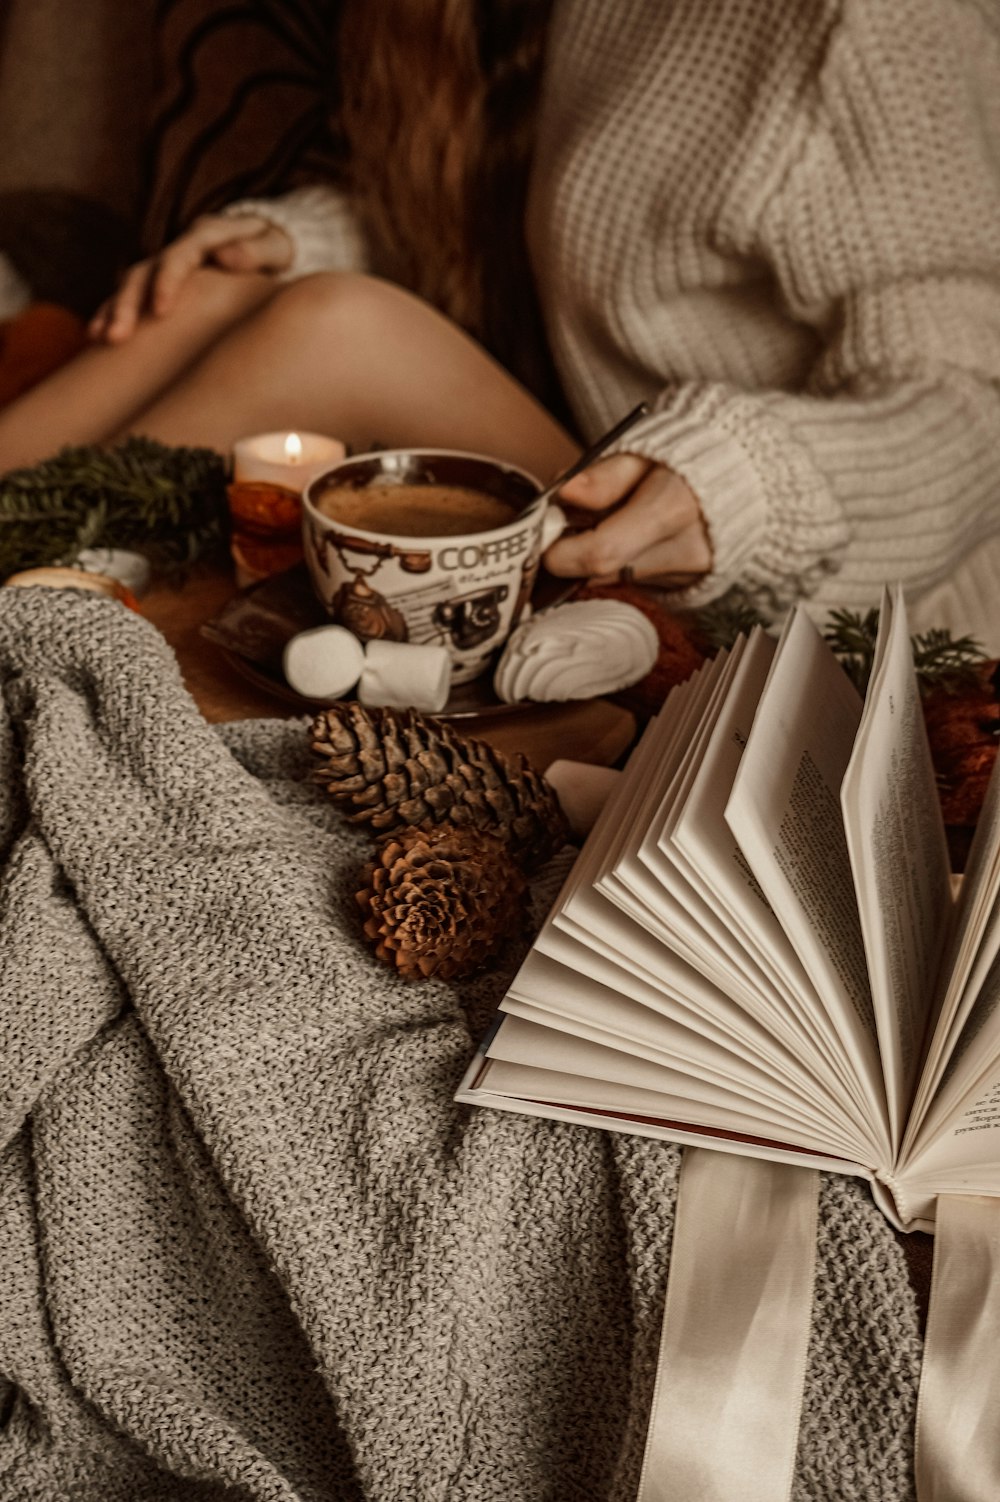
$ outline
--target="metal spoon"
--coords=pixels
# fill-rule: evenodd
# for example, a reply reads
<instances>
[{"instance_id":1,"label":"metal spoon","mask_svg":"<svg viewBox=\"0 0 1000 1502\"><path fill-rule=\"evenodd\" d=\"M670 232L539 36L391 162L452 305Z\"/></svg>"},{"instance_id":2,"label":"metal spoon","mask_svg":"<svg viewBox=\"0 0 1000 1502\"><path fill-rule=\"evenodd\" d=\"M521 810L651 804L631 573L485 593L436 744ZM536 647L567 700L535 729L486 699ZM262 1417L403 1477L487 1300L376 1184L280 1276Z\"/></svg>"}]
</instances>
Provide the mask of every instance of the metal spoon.
<instances>
[{"instance_id":1,"label":"metal spoon","mask_svg":"<svg viewBox=\"0 0 1000 1502\"><path fill-rule=\"evenodd\" d=\"M643 417L648 414L649 409L648 402L642 401L634 408L584 450L577 460L555 478L543 491L539 499L549 501L561 487L585 469L605 452L614 442Z\"/></svg>"}]
</instances>

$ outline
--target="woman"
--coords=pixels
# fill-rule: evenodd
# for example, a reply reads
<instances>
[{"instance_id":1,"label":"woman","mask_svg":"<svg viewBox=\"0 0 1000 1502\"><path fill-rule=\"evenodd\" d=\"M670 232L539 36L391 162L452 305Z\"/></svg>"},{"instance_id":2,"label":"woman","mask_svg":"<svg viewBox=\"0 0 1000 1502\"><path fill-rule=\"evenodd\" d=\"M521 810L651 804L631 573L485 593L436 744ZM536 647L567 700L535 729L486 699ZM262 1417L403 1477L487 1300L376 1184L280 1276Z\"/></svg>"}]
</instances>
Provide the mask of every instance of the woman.
<instances>
[{"instance_id":1,"label":"woman","mask_svg":"<svg viewBox=\"0 0 1000 1502\"><path fill-rule=\"evenodd\" d=\"M860 0L720 0L621 0L515 4L376 7L350 0L339 33L344 124L353 170L346 190L315 188L205 218L155 260L134 269L92 325L98 347L0 417L0 465L26 462L62 443L136 430L170 441L227 445L240 433L291 424L336 433L354 444L441 444L492 451L547 476L572 455L575 439L457 326L479 333L505 359L537 374L542 363L510 335L530 326L530 300L517 270L522 189L531 162L525 221L531 266L553 356L578 432L590 438L642 396L655 406L614 455L565 488L566 499L605 515L594 528L558 540L545 559L555 573L608 575L622 569L668 581L702 577L690 600L706 599L738 581L770 612L806 596L818 605L875 603L885 578L944 608L933 587L967 569L988 607L1000 507L1000 139L995 86L1000 40L975 0L900 0L890 9Z\"/></svg>"}]
</instances>

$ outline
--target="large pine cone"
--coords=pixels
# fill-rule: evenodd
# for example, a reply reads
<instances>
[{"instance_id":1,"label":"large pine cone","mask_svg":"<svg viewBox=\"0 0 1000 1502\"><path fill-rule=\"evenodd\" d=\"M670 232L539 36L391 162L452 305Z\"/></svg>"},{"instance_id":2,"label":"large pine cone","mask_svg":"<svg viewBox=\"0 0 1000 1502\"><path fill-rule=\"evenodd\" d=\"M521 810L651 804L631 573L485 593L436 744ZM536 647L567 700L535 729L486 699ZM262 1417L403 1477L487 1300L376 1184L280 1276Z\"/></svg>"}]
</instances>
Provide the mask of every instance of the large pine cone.
<instances>
[{"instance_id":1,"label":"large pine cone","mask_svg":"<svg viewBox=\"0 0 1000 1502\"><path fill-rule=\"evenodd\" d=\"M428 830L406 829L381 841L375 860L365 868L356 898L365 916L364 932L380 958L408 980L435 977L447 979L469 975L489 959L503 939L524 929L527 911L527 883L500 838L444 823Z\"/></svg>"},{"instance_id":2,"label":"large pine cone","mask_svg":"<svg viewBox=\"0 0 1000 1502\"><path fill-rule=\"evenodd\" d=\"M447 723L426 718L413 710L367 709L355 702L342 702L318 714L311 725L311 745L321 762L314 775L353 822L365 822L377 831L447 822L502 837L517 862L526 870L538 867L566 843L568 828L553 790L523 756L511 759L482 740L458 736Z\"/></svg>"}]
</instances>

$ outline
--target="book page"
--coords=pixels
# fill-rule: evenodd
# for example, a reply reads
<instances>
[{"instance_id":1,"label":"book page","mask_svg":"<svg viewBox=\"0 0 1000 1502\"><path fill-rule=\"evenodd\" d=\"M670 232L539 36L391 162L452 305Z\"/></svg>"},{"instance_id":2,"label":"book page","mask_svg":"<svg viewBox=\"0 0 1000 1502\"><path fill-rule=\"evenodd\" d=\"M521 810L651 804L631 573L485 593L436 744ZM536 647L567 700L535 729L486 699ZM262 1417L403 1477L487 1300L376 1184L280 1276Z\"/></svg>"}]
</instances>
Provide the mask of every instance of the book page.
<instances>
[{"instance_id":1,"label":"book page","mask_svg":"<svg viewBox=\"0 0 1000 1502\"><path fill-rule=\"evenodd\" d=\"M830 1143L804 1128L801 1122L769 1107L763 1111L737 1093L698 1081L672 1070L586 1040L569 1037L513 1016L505 1019L486 1051L488 1061L520 1067L517 1073L505 1071L508 1081L564 1103L602 1109L635 1111L738 1132L772 1135L816 1151L829 1151ZM490 1068L481 1079L486 1088L498 1090L501 1071Z\"/></svg>"},{"instance_id":2,"label":"book page","mask_svg":"<svg viewBox=\"0 0 1000 1502\"><path fill-rule=\"evenodd\" d=\"M729 670L729 655L723 652L704 672L693 692L679 706L679 713L662 712L631 757L623 780L629 788L618 788L607 836L589 838L574 868L571 879L536 942L536 948L550 954L558 930L639 974L654 974L676 994L692 990L692 969L699 974L694 995L704 992L702 977L710 983L719 1014L737 1029L742 1025L732 1001L759 1017L750 999L739 986L724 987L731 971L721 963L719 946L673 893L655 888L648 903L625 903L608 877L622 854L642 836L648 817L649 803L659 801L662 781L671 779L691 737L697 736L705 715L710 712Z\"/></svg>"},{"instance_id":3,"label":"book page","mask_svg":"<svg viewBox=\"0 0 1000 1502\"><path fill-rule=\"evenodd\" d=\"M709 979L751 1009L754 1005L751 978L733 964L732 939L689 884L668 871L649 872L645 853L680 785L689 775L702 741L709 733L745 645L740 638L731 653L719 654L697 700L692 703L678 734L664 747L663 754L638 775L639 798L631 815L594 876L595 886L638 922L644 924Z\"/></svg>"},{"instance_id":4,"label":"book page","mask_svg":"<svg viewBox=\"0 0 1000 1502\"><path fill-rule=\"evenodd\" d=\"M808 1082L800 1084L784 1072L781 1058L749 1047L711 1018L685 1019L666 1008L665 998L630 977L623 977L628 990L615 990L593 976L568 968L533 950L503 1002L503 1015L518 1016L573 1035L600 1042L738 1092L760 1104L773 1103L778 1110L791 1113L830 1143L849 1143L849 1157L865 1157L865 1137L849 1114L829 1106L822 1092L811 1089ZM622 977L609 965L604 973L604 982Z\"/></svg>"},{"instance_id":5,"label":"book page","mask_svg":"<svg viewBox=\"0 0 1000 1502\"><path fill-rule=\"evenodd\" d=\"M661 742L682 706L697 694L706 669L699 669L687 682L672 689L659 714L650 721L631 754L622 776L616 780L579 854L571 866L535 941L535 948L542 946L578 894L589 892L605 851L630 819L636 795L636 773L649 761L649 753Z\"/></svg>"},{"instance_id":6,"label":"book page","mask_svg":"<svg viewBox=\"0 0 1000 1502\"><path fill-rule=\"evenodd\" d=\"M989 968L923 1120L908 1147L901 1169L925 1174L947 1164L952 1166L978 1161L985 1133L987 1156L1000 1158L1000 1116L993 1118L992 1095L1000 1080L1000 955Z\"/></svg>"},{"instance_id":7,"label":"book page","mask_svg":"<svg viewBox=\"0 0 1000 1502\"><path fill-rule=\"evenodd\" d=\"M595 884L617 850L642 836L645 800L685 755L685 741L695 735L727 672L728 654L723 654L692 684L671 697L636 749L573 868L554 907L501 1005L503 1013L542 1022L570 1038L618 1037L616 1048L662 1066L666 1060L694 1078L726 1086L781 1119L794 1119L832 1150L858 1156L859 1131L843 1099L832 1100L828 1080L821 1080L754 1016L690 965L661 934L618 908ZM650 1058L649 1031L636 1024L636 1011L648 1007L651 1022L660 1025L659 1058Z\"/></svg>"},{"instance_id":8,"label":"book page","mask_svg":"<svg viewBox=\"0 0 1000 1502\"><path fill-rule=\"evenodd\" d=\"M595 878L622 834L641 830L635 819L635 796L642 793L660 758L669 764L669 747L677 725L687 723L687 701L699 705L706 690L709 696L727 655L723 655L672 695L637 747L575 863L528 956L511 985L510 994L546 1006L547 983L538 980L539 958L550 957L571 972L595 979L605 987L603 1006L618 991L669 1013L694 1028L729 1039L730 1045L761 1061L781 1079L795 1066L778 1041L677 953L610 902L594 885ZM809 1097L810 1083L800 1067L802 1096Z\"/></svg>"},{"instance_id":9,"label":"book page","mask_svg":"<svg viewBox=\"0 0 1000 1502\"><path fill-rule=\"evenodd\" d=\"M645 799L635 809L632 826L608 849L594 885L640 925L701 972L795 1053L810 1076L828 1086L831 1067L829 1055L815 1043L815 1030L803 1016L801 1001L786 995L755 952L746 945L709 887L669 843L673 826L703 768L720 719L727 715L741 679L749 643L738 640L713 683L706 682L696 717L677 743L673 743L658 765L644 768ZM770 640L759 631L753 652L769 656ZM726 796L720 789L715 796L719 802ZM753 706L747 706L747 719L752 718Z\"/></svg>"},{"instance_id":10,"label":"book page","mask_svg":"<svg viewBox=\"0 0 1000 1502\"><path fill-rule=\"evenodd\" d=\"M904 1152L915 1140L947 1068L952 1075L965 1049L958 1043L977 1000L1000 953L1000 758L996 760L966 864L952 934L942 962L938 990L942 997L904 1143Z\"/></svg>"},{"instance_id":11,"label":"book page","mask_svg":"<svg viewBox=\"0 0 1000 1502\"><path fill-rule=\"evenodd\" d=\"M753 873L815 987L880 1127L880 1150L891 1160L889 1123L863 939L839 794L862 714L862 700L803 608L798 606L781 641L724 814Z\"/></svg>"},{"instance_id":12,"label":"book page","mask_svg":"<svg viewBox=\"0 0 1000 1502\"><path fill-rule=\"evenodd\" d=\"M573 891L555 914L552 927L600 950L634 971L638 960L643 975L677 976L679 959L717 987L716 1013L737 1036L745 1035L745 1022L733 1019L733 1001L785 1052L785 1073L843 1129L855 1131L859 1115L865 1119L864 1097L859 1094L854 1111L844 1099L845 1088L828 1058L814 1043L753 957L743 950L743 964L733 962L741 953L739 940L725 916L693 887L655 847L675 797L681 796L698 774L704 745L729 700L748 644L740 639L730 654L720 653L677 718L660 716L665 723L643 742L629 764L629 779L636 784L637 794L617 812L618 832L595 853L586 850ZM552 933L543 933L537 947L552 954ZM622 918L615 918L600 898L604 897L621 910ZM771 642L761 633L765 657Z\"/></svg>"},{"instance_id":13,"label":"book page","mask_svg":"<svg viewBox=\"0 0 1000 1502\"><path fill-rule=\"evenodd\" d=\"M665 778L699 721L725 667L728 654L721 653L686 682L672 690L659 714L650 722L581 851L542 931L544 935L550 924L558 925L566 914L572 915L576 901L587 899L594 887L599 887L603 873L614 864L621 851L644 826L645 803L659 779ZM686 960L690 956L680 951Z\"/></svg>"},{"instance_id":14,"label":"book page","mask_svg":"<svg viewBox=\"0 0 1000 1502\"><path fill-rule=\"evenodd\" d=\"M749 1102L775 1120L788 1114L789 1101L794 1100L794 1113L788 1118L816 1133L821 1133L824 1142L831 1143L837 1131L829 1121L809 1105L774 1088L772 1079L763 1070L747 1067L745 1059L734 1060L737 1067L725 1074L702 1061L695 1064L679 1055L581 1021L575 1017L557 1019L557 1028L552 1028L553 1016L546 1010L508 998L503 1011L503 1022L496 1035L502 1035L514 1019L520 1019L551 1031L553 1036L578 1038L672 1071L687 1082L685 1088L692 1098L709 1100L702 1087L709 1086L745 1103ZM491 1047L490 1057L500 1056ZM539 1067L540 1060L534 1059L534 1066ZM852 1156L858 1156L855 1144Z\"/></svg>"},{"instance_id":15,"label":"book page","mask_svg":"<svg viewBox=\"0 0 1000 1502\"><path fill-rule=\"evenodd\" d=\"M968 1050L965 1061L979 1060L983 1066L963 1089L944 1089L932 1108L933 1129L921 1132L919 1142L900 1167L900 1179L905 1183L913 1178L942 1192L1000 1193L1000 1025L1000 975L995 967L983 996L984 1014L980 1020L979 1043L988 1028L992 1038L981 1054ZM978 1041L975 1032L969 1044Z\"/></svg>"},{"instance_id":16,"label":"book page","mask_svg":"<svg viewBox=\"0 0 1000 1502\"><path fill-rule=\"evenodd\" d=\"M690 787L662 828L658 841L660 849L679 866L768 979L773 1005L780 1010L784 1035L821 1078L839 1081L839 1094L850 1094L856 1110L877 1131L865 1096L844 1057L842 1047L810 979L757 882L725 818L725 806L733 786L778 644L760 630L752 635Z\"/></svg>"},{"instance_id":17,"label":"book page","mask_svg":"<svg viewBox=\"0 0 1000 1502\"><path fill-rule=\"evenodd\" d=\"M862 720L841 790L841 800L871 984L871 993L890 1114L893 1157L897 1154L914 1089L934 991L934 983L951 914L950 871L943 821L920 700L902 592L897 586L891 597L884 593L880 614L878 645Z\"/></svg>"},{"instance_id":18,"label":"book page","mask_svg":"<svg viewBox=\"0 0 1000 1502\"><path fill-rule=\"evenodd\" d=\"M822 1151L796 1147L762 1135L726 1131L710 1125L699 1127L651 1113L629 1111L627 1098L614 1110L580 1101L577 1105L562 1105L557 1098L561 1081L558 1075L485 1059L477 1055L471 1062L454 1098L460 1103L497 1108L529 1116L561 1121L684 1145L698 1145L732 1153L858 1176L871 1182L871 1170L858 1161L846 1159ZM577 1085L585 1092L590 1082L573 1076L574 1092ZM531 1095L534 1087L542 1087L541 1094Z\"/></svg>"},{"instance_id":19,"label":"book page","mask_svg":"<svg viewBox=\"0 0 1000 1502\"><path fill-rule=\"evenodd\" d=\"M718 1030L749 1057L763 1061L779 1079L791 1081L806 1094L817 1089L815 1080L765 1027L638 924L633 923L597 892L591 894L584 924L553 924L539 939L532 953L548 957L584 976L603 982L613 992L617 991L668 1013L692 1028L714 1036ZM530 956L510 986L513 993L522 995L532 972L526 969ZM545 998L535 991L530 999L545 1006Z\"/></svg>"}]
</instances>

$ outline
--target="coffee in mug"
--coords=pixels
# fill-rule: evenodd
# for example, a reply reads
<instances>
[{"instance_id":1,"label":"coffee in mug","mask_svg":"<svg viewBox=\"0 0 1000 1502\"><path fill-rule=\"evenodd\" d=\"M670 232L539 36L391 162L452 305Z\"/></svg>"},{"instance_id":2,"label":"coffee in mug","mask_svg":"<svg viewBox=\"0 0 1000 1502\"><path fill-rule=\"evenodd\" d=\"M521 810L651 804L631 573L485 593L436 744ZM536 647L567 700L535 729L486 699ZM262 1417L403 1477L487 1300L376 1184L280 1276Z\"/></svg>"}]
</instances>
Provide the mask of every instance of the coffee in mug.
<instances>
[{"instance_id":1,"label":"coffee in mug","mask_svg":"<svg viewBox=\"0 0 1000 1502\"><path fill-rule=\"evenodd\" d=\"M495 497L465 486L433 484L376 484L359 488L333 484L315 496L314 503L318 511L343 525L359 527L369 531L407 536L454 536L504 527L517 518L517 508Z\"/></svg>"}]
</instances>

